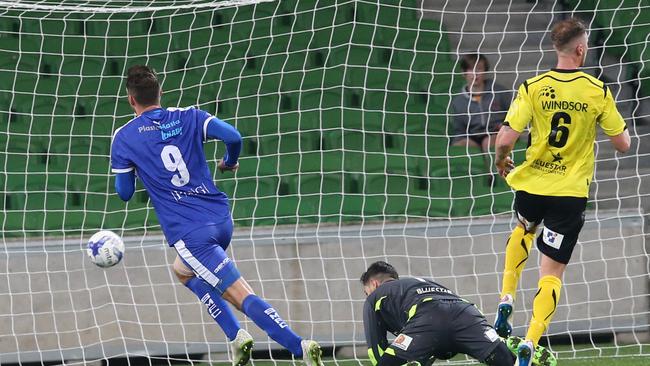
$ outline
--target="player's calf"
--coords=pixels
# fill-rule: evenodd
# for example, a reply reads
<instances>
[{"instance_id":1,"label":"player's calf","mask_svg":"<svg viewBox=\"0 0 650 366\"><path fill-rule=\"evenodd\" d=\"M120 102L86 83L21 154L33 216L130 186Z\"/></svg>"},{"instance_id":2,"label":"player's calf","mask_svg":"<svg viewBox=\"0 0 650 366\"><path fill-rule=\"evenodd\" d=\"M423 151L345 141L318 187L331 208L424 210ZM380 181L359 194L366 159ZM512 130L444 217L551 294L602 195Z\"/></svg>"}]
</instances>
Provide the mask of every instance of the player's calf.
<instances>
[{"instance_id":1,"label":"player's calf","mask_svg":"<svg viewBox=\"0 0 650 366\"><path fill-rule=\"evenodd\" d=\"M222 329L229 340L233 341L237 336L240 326L231 309L221 297L221 292L203 279L196 276L194 272L186 265L180 257L177 257L173 265L173 270L180 282L193 292L205 307L208 313Z\"/></svg>"},{"instance_id":2,"label":"player's calf","mask_svg":"<svg viewBox=\"0 0 650 366\"><path fill-rule=\"evenodd\" d=\"M186 241L180 240L174 246L182 260L178 260L177 269L182 273L183 266L190 267L200 277L194 277L185 282L186 286L192 290L206 306L210 314L222 327L230 340L234 340L240 328L225 301L232 304L249 317L275 341L290 351L297 357L303 357L303 351L301 345L302 338L295 334L274 308L254 294L253 290L243 278L231 259L226 254L223 248L216 244L207 246L197 241L191 240ZM234 320L227 322L228 318ZM227 323L225 327L222 321Z\"/></svg>"},{"instance_id":3,"label":"player's calf","mask_svg":"<svg viewBox=\"0 0 650 366\"><path fill-rule=\"evenodd\" d=\"M224 299L234 305L263 330L275 341L291 352L295 357L304 357L303 350L301 343L302 338L292 331L288 325L274 308L259 297L253 293L252 289L244 279L240 277L228 287L223 294Z\"/></svg>"}]
</instances>

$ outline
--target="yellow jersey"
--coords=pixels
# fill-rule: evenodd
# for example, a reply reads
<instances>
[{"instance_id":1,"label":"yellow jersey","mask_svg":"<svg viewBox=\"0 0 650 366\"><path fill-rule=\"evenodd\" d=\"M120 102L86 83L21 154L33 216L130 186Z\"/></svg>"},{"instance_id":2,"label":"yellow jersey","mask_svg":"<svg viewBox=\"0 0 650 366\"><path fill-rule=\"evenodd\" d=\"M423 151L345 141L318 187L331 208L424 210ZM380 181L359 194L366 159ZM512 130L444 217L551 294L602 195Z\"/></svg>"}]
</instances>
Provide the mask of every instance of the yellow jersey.
<instances>
[{"instance_id":1,"label":"yellow jersey","mask_svg":"<svg viewBox=\"0 0 650 366\"><path fill-rule=\"evenodd\" d=\"M513 189L539 195L554 196L587 197L594 170L594 146L597 123L609 137L621 134L626 128L626 124L617 109L611 92L603 82L579 70L553 70L527 80L519 88L517 97L510 107L504 123L517 132L523 132L530 124L530 144L526 151L526 159L523 163L514 162L518 165L505 179Z\"/></svg>"}]
</instances>

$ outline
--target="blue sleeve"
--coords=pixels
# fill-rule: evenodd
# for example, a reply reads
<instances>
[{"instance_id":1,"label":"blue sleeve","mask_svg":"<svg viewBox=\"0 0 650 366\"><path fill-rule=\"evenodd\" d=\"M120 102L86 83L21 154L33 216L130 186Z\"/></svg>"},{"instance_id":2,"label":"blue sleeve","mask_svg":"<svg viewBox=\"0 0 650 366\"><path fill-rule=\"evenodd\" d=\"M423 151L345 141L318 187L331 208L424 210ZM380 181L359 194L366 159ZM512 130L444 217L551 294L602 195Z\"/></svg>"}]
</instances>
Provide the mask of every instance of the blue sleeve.
<instances>
[{"instance_id":1,"label":"blue sleeve","mask_svg":"<svg viewBox=\"0 0 650 366\"><path fill-rule=\"evenodd\" d=\"M113 173L123 173L133 171L135 167L133 163L129 157L128 151L123 136L119 134L119 129L115 134L111 146L111 169Z\"/></svg>"},{"instance_id":2,"label":"blue sleeve","mask_svg":"<svg viewBox=\"0 0 650 366\"><path fill-rule=\"evenodd\" d=\"M226 153L224 156L224 161L226 165L231 167L237 164L238 158L240 154L242 146L242 138L239 132L231 125L215 117L212 117L207 124L206 133L206 139L209 138L222 140L226 145Z\"/></svg>"},{"instance_id":3,"label":"blue sleeve","mask_svg":"<svg viewBox=\"0 0 650 366\"><path fill-rule=\"evenodd\" d=\"M124 201L128 201L133 195L135 191L135 174L134 170L130 170L132 171L121 173L117 173L115 181L115 189L119 197Z\"/></svg>"}]
</instances>

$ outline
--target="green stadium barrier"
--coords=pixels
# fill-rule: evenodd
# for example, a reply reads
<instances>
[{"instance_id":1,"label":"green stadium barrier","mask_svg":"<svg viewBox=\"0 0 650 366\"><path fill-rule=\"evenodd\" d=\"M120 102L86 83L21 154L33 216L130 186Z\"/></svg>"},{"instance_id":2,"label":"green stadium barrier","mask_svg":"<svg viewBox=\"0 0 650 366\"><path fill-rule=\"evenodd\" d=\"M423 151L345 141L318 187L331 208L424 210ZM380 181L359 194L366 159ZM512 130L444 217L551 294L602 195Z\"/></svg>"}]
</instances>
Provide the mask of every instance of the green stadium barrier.
<instances>
[{"instance_id":1,"label":"green stadium barrier","mask_svg":"<svg viewBox=\"0 0 650 366\"><path fill-rule=\"evenodd\" d=\"M421 135L426 134L435 137L444 137L448 136L446 118L440 118L423 114L407 114L405 117L404 125L399 128L399 131L408 135Z\"/></svg>"},{"instance_id":2,"label":"green stadium barrier","mask_svg":"<svg viewBox=\"0 0 650 366\"><path fill-rule=\"evenodd\" d=\"M373 89L385 89L387 81L392 71L390 71L386 68L362 67L348 67L345 76L345 86Z\"/></svg>"},{"instance_id":3,"label":"green stadium barrier","mask_svg":"<svg viewBox=\"0 0 650 366\"><path fill-rule=\"evenodd\" d=\"M397 141L397 151L405 151L407 155L411 156L438 157L447 155L447 148L450 140L446 137L435 137L422 134L420 135L406 135L402 138L400 137Z\"/></svg>"},{"instance_id":4,"label":"green stadium barrier","mask_svg":"<svg viewBox=\"0 0 650 366\"><path fill-rule=\"evenodd\" d=\"M41 51L42 43L42 37L37 35L24 34L20 35L16 33L11 33L11 29L4 30L0 36L0 50L7 51L11 51L25 55L33 55Z\"/></svg>"},{"instance_id":5,"label":"green stadium barrier","mask_svg":"<svg viewBox=\"0 0 650 366\"><path fill-rule=\"evenodd\" d=\"M366 172L383 172L386 168L386 160L384 154L372 153L367 154L359 151L345 151L343 154L343 172L359 175L363 174Z\"/></svg>"},{"instance_id":6,"label":"green stadium barrier","mask_svg":"<svg viewBox=\"0 0 650 366\"><path fill-rule=\"evenodd\" d=\"M325 131L342 128L343 124L342 119L343 108L339 107L336 107L320 110L299 111L300 117L300 129L321 129Z\"/></svg>"},{"instance_id":7,"label":"green stadium barrier","mask_svg":"<svg viewBox=\"0 0 650 366\"><path fill-rule=\"evenodd\" d=\"M314 131L315 132L293 133L286 133L279 135L273 135L265 137L261 137L259 140L260 151L263 155L280 154L305 151L312 151L320 148L320 132Z\"/></svg>"},{"instance_id":8,"label":"green stadium barrier","mask_svg":"<svg viewBox=\"0 0 650 366\"><path fill-rule=\"evenodd\" d=\"M360 195L346 194L342 195L338 194L332 194L325 197L320 203L321 214L332 216L329 221L344 221L365 219L382 211L378 201L377 200Z\"/></svg>"},{"instance_id":9,"label":"green stadium barrier","mask_svg":"<svg viewBox=\"0 0 650 366\"><path fill-rule=\"evenodd\" d=\"M250 212L254 213L254 217L252 221L252 225L278 225L296 223L296 213L300 210L298 201L296 197L282 196L284 197L269 197L258 199L257 201L245 200L239 203L244 204ZM304 204L303 204L303 211L305 206Z\"/></svg>"},{"instance_id":10,"label":"green stadium barrier","mask_svg":"<svg viewBox=\"0 0 650 366\"><path fill-rule=\"evenodd\" d=\"M382 173L368 173L363 176L363 193L370 197L380 195L392 196L397 195L402 195L404 200L409 190L409 185L410 181L408 177L404 175L389 175Z\"/></svg>"},{"instance_id":11,"label":"green stadium barrier","mask_svg":"<svg viewBox=\"0 0 650 366\"><path fill-rule=\"evenodd\" d=\"M455 168L451 172L466 175L463 173L481 174L486 172L485 160L486 154L482 152L480 148L460 146L449 146L447 157L450 161L450 166Z\"/></svg>"},{"instance_id":12,"label":"green stadium barrier","mask_svg":"<svg viewBox=\"0 0 650 366\"><path fill-rule=\"evenodd\" d=\"M36 64L28 59L17 66L24 72L25 93L37 90L37 99L19 98L18 108L25 118L29 114L66 116L71 122L54 124L42 134L62 135L41 141L51 147L52 154L40 166L72 174L67 183L88 186L79 177L89 173L104 178L108 169L107 141L93 137L93 145L70 145L77 153L68 156L62 141L80 136L109 136L120 123L111 116L129 116L133 114L125 100L115 98L126 94L121 76L132 63L149 63L161 73L166 100L169 104L214 106L219 117L236 124L244 136L262 135L261 139L246 139L238 180L226 179L217 182L226 192L234 195L235 221L253 224L290 222L295 213L307 215L300 222L316 221L319 211L328 221L398 213L401 209L414 216L449 211L447 206L429 204L422 180L445 159L426 156L445 156L448 142L427 135L443 135L447 123L439 123L425 114L442 114L449 98L426 99L423 92L432 88L447 91L451 78L438 75L453 71L454 65L447 55L433 52L449 50L438 21L418 20L416 10L398 9L395 2L383 4L349 3L339 7L292 2L262 4L195 14L118 22L80 22L61 34L53 25L44 32L33 23L25 25L25 29L39 29L22 44L9 37L0 37L0 49L39 52L42 32L60 47ZM362 196L340 194L358 191L360 175L377 172L388 184L390 196L382 208ZM106 178L92 184L98 193L88 217L94 223L120 219L114 212L124 205L100 198L113 190ZM129 216L121 218L132 224L152 216L144 201L128 205ZM278 192L320 191L325 178L325 197L296 197ZM303 10L307 13L271 20L278 6L287 13ZM108 37L122 42L104 42L105 34L127 36L127 43L118 37ZM362 23L379 18L379 28ZM78 157L91 152L93 156L84 163ZM245 197L258 197L265 202L255 203ZM262 220L250 219L250 212L260 216ZM217 52L207 45L223 45ZM281 183L278 176L294 177ZM206 149L209 155L218 156L214 149ZM46 95L60 96L55 102ZM399 25L399 31L385 27ZM80 55L101 55L81 59Z\"/></svg>"},{"instance_id":13,"label":"green stadium barrier","mask_svg":"<svg viewBox=\"0 0 650 366\"><path fill-rule=\"evenodd\" d=\"M342 127L348 129L372 132L380 132L384 130L383 114L379 112L366 112L359 110L344 109L342 112L342 121L343 125L341 126L340 123L331 125L332 128Z\"/></svg>"},{"instance_id":14,"label":"green stadium barrier","mask_svg":"<svg viewBox=\"0 0 650 366\"><path fill-rule=\"evenodd\" d=\"M299 175L289 178L290 181L289 186L297 189L295 192L290 190L293 193L297 193L301 195L316 195L320 193L324 194L333 193L350 192L352 189L352 183L350 179L344 179L343 173L338 173L328 172L326 175L319 172L315 172L313 173L302 173Z\"/></svg>"},{"instance_id":15,"label":"green stadium barrier","mask_svg":"<svg viewBox=\"0 0 650 366\"><path fill-rule=\"evenodd\" d=\"M335 130L323 134L325 146L330 149L341 149L345 151L360 151L368 153L385 152L385 144L383 135L380 133L376 133L352 130Z\"/></svg>"}]
</instances>

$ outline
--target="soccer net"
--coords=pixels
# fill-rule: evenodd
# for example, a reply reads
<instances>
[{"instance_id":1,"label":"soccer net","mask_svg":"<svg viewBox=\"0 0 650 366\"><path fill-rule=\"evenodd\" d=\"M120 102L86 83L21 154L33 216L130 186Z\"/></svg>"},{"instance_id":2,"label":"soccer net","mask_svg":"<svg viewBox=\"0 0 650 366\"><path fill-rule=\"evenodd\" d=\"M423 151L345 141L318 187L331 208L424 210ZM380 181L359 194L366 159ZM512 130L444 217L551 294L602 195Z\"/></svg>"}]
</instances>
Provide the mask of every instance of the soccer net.
<instances>
[{"instance_id":1,"label":"soccer net","mask_svg":"<svg viewBox=\"0 0 650 366\"><path fill-rule=\"evenodd\" d=\"M169 266L176 255L166 247L151 205L141 185L128 205L117 199L108 166L111 133L133 116L127 102L123 75L131 64L148 64L156 69L162 82L164 106L197 106L235 125L245 137L240 169L235 175L214 173L216 185L231 197L236 233L229 253L258 294L272 303L300 335L318 340L337 362L366 359L361 311L364 298L357 278L373 260L388 260L404 275L432 277L474 303L493 321L506 239L514 222L511 212L513 194L500 178L494 178L492 155L472 146L456 146L451 142L460 135L481 136L489 131L458 131L454 121L468 117L497 122L508 106L487 102L487 109L474 110L466 93L458 55L479 52L491 63L486 77L503 87L498 95L508 100L522 81L555 65L548 32L553 21L574 14L589 23L591 49L586 70L609 83L632 134L633 148L627 155L616 155L603 134L598 136L596 169L585 227L564 279L563 294L546 339L559 358L648 355L649 299L646 209L649 199L648 139L650 112L650 4L642 0L497 2L428 0L352 1L291 0L278 2L228 1L69 1L0 1L0 185L3 208L0 219L3 246L0 257L0 363L97 361L115 357L148 357L169 361L226 360L226 339L196 298L174 279ZM86 239L102 228L123 235L127 249L123 263L107 270L93 266L84 254ZM537 284L536 249L523 275L515 315L515 334L524 334ZM260 351L277 360L276 345L248 321L243 321ZM206 154L213 163L223 155L223 145L206 143ZM516 162L523 160L526 141L520 141L513 156Z\"/></svg>"}]
</instances>

